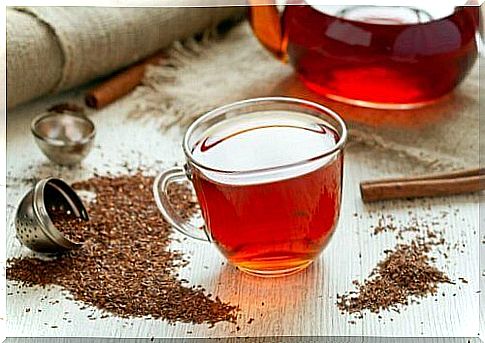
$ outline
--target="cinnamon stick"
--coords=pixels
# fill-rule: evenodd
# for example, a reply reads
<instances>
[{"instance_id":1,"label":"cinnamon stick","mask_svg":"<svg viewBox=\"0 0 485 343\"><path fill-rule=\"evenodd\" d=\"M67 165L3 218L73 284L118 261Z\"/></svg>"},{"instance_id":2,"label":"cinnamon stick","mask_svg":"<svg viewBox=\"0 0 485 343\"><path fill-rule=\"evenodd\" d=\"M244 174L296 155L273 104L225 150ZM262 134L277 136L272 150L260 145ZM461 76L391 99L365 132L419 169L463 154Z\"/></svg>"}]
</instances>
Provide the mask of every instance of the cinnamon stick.
<instances>
[{"instance_id":1,"label":"cinnamon stick","mask_svg":"<svg viewBox=\"0 0 485 343\"><path fill-rule=\"evenodd\" d=\"M474 169L450 173L439 174L405 178L380 180L374 181L367 181L360 184L361 195L364 202L369 202L383 200L407 198L442 196L476 192L485 189L485 177L483 169Z\"/></svg>"},{"instance_id":2,"label":"cinnamon stick","mask_svg":"<svg viewBox=\"0 0 485 343\"><path fill-rule=\"evenodd\" d=\"M118 73L111 78L92 89L88 91L85 97L85 102L87 106L98 109L102 108L107 105L129 93L132 90L141 83L147 66L159 63L164 56L164 52L160 52L139 62Z\"/></svg>"}]
</instances>

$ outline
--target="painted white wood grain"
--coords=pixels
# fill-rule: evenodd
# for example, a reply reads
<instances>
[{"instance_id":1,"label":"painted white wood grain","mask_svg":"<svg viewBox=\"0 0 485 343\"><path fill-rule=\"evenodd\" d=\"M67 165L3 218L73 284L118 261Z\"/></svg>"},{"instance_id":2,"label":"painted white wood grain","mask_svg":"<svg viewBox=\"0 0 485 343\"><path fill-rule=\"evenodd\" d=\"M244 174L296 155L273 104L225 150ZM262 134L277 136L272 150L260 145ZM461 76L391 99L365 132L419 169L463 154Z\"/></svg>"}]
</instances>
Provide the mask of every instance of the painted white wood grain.
<instances>
[{"instance_id":1,"label":"painted white wood grain","mask_svg":"<svg viewBox=\"0 0 485 343\"><path fill-rule=\"evenodd\" d=\"M89 339L89 343L144 343L148 342L159 343L171 343L175 342L186 343L191 343L196 342L200 343L209 342L234 343L244 342L245 343L306 343L354 343L478 343L481 341L477 338L429 338L416 338L368 337L360 337L356 336L346 337L302 337L286 336L277 338L273 337L237 337L199 339L195 340L190 338L173 339L169 338L159 338L149 339L145 338L131 339L95 338ZM77 338L35 338L35 340L27 338L11 338L6 341L6 343L76 343L84 343L88 341L87 339Z\"/></svg>"},{"instance_id":2,"label":"painted white wood grain","mask_svg":"<svg viewBox=\"0 0 485 343\"><path fill-rule=\"evenodd\" d=\"M241 307L238 332L234 324L220 323L213 328L202 325L179 324L169 325L161 320L107 318L92 321L86 317L96 309L81 310L78 304L65 299L60 289L18 288L13 282L8 282L7 313L8 336L53 336L132 337L203 337L292 335L315 336L373 335L378 336L476 336L478 329L479 299L479 270L478 195L410 201L396 201L366 205L361 202L357 186L360 180L386 174L386 168L374 162L370 152L356 148L347 151L345 166L345 184L341 219L333 239L320 258L308 269L298 274L278 279L262 279L243 274L227 264L213 246L188 239L172 245L174 249L180 249L190 256L191 262L180 274L195 284L201 284L211 293ZM28 188L14 179L19 177L56 175L70 181L88 177L95 166L100 172L122 170L121 165L124 161L149 166L155 172L182 161L181 132L176 128L161 133L153 123L127 120L128 102L122 100L104 110L90 114L98 129L95 148L80 169L59 168L50 164L36 147L29 131L30 119L51 104L70 99L81 101L81 90L23 106L8 115L7 168L7 255L14 256L31 253L16 241L12 221L15 207ZM352 289L352 279L363 280L383 254L383 250L396 244L392 234L371 235L370 225L377 223L377 212L389 213L405 221L410 210L422 216L435 215L443 210L452 212L443 222L443 230L448 241L467 245L464 253L452 252L449 261L439 261L453 279L464 276L470 283L442 286L438 296L425 299L418 305L409 306L399 314L383 312L381 321L374 313L349 325L350 316L341 314L335 305L336 295ZM255 318L251 325L246 323L250 318Z\"/></svg>"}]
</instances>

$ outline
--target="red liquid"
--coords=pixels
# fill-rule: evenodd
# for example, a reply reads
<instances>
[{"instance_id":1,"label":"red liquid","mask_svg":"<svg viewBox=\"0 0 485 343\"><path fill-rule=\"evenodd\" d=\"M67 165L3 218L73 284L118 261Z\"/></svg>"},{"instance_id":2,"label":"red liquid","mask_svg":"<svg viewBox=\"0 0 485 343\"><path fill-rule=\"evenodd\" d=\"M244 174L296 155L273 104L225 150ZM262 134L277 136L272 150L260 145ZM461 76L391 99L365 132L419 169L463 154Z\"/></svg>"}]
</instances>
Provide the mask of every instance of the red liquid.
<instances>
[{"instance_id":1,"label":"red liquid","mask_svg":"<svg viewBox=\"0 0 485 343\"><path fill-rule=\"evenodd\" d=\"M472 66L477 56L476 37L478 7L464 7L457 10L451 15L435 21L425 12L415 11L409 9L396 11L388 16L380 18L378 14L369 18L369 8L364 6L354 6L336 16L327 14L307 5L292 5L285 8L282 20L284 40L290 60L303 81L310 89L329 97L379 107L382 103L391 105L427 103L440 97L451 91L466 75Z\"/></svg>"},{"instance_id":2,"label":"red liquid","mask_svg":"<svg viewBox=\"0 0 485 343\"><path fill-rule=\"evenodd\" d=\"M338 153L330 158L324 158L308 166L271 175L237 179L221 178L216 181L217 175L195 170L193 177L194 185L210 235L228 260L243 270L253 273L266 275L288 273L305 267L315 259L328 241L338 220L341 197L342 169L342 154ZM273 126L269 125L245 130L211 140L205 140L198 145L193 152L197 159L207 165L217 166L226 170L248 170L271 167L287 163L296 162L319 155L336 144L338 137L334 130L322 125L315 125L305 128L293 126Z\"/></svg>"}]
</instances>

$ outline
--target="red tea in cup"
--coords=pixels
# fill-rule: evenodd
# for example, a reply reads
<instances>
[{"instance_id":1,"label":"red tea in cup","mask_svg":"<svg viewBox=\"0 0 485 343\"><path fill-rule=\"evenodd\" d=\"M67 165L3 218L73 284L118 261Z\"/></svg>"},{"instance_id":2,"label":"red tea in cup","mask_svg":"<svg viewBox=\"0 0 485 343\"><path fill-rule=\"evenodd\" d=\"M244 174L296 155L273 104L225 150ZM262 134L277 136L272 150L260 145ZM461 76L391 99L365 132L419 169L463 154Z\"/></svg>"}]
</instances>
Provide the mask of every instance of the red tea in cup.
<instances>
[{"instance_id":1,"label":"red tea in cup","mask_svg":"<svg viewBox=\"0 0 485 343\"><path fill-rule=\"evenodd\" d=\"M262 176L248 181L240 180L230 181L214 175L195 172L193 178L195 189L212 238L227 258L240 268L265 272L288 270L307 265L314 260L330 237L338 218L341 196L342 156L340 155L308 167L270 177ZM236 130L225 137L208 137L194 148L193 154L195 158L207 166L216 166L225 170L244 171L274 167L309 159L335 146L339 138L337 133L331 128L322 124L294 126L277 125L281 117L284 123L291 113L279 112L273 118L262 120L260 124L252 123L248 129L241 129L247 125L234 123Z\"/></svg>"},{"instance_id":2,"label":"red tea in cup","mask_svg":"<svg viewBox=\"0 0 485 343\"><path fill-rule=\"evenodd\" d=\"M239 113L226 117L200 130L190 128L187 134L197 137L188 138L188 168L206 225L205 232L228 260L242 270L254 274L267 276L288 274L303 269L316 259L331 237L338 220L341 202L343 157L341 149L345 136L345 129L342 122L328 115L325 108L315 104L316 108L306 107L307 102L280 98L268 98L264 100L252 100L257 105L266 105L262 108L247 103L247 113L240 111L246 107L239 107Z\"/></svg>"}]
</instances>

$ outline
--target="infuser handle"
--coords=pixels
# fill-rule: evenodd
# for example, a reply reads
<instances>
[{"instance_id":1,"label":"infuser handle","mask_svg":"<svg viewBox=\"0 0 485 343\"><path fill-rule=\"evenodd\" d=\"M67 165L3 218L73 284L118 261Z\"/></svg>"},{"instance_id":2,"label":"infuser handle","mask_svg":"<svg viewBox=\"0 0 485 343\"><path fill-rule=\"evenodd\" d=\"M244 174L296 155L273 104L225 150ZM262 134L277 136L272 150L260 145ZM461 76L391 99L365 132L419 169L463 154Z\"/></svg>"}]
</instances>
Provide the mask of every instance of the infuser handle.
<instances>
[{"instance_id":1,"label":"infuser handle","mask_svg":"<svg viewBox=\"0 0 485 343\"><path fill-rule=\"evenodd\" d=\"M198 240L207 241L211 242L209 236L207 233L204 226L198 227L185 222L175 210L170 203L167 190L169 185L174 182L190 182L183 168L175 167L167 170L161 173L155 178L153 186L153 191L156 203L164 218L170 224L178 231L185 235Z\"/></svg>"},{"instance_id":2,"label":"infuser handle","mask_svg":"<svg viewBox=\"0 0 485 343\"><path fill-rule=\"evenodd\" d=\"M278 9L274 0L248 0L249 4L249 20L253 31L255 35L262 44L279 59L285 63L287 60L287 56L286 47L284 43L281 21L280 15Z\"/></svg>"}]
</instances>

